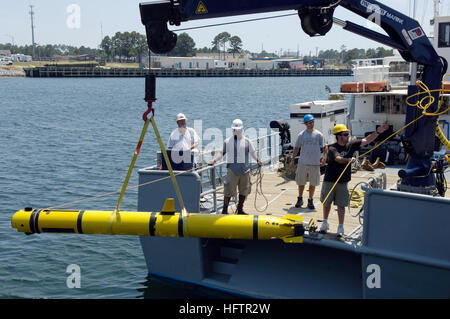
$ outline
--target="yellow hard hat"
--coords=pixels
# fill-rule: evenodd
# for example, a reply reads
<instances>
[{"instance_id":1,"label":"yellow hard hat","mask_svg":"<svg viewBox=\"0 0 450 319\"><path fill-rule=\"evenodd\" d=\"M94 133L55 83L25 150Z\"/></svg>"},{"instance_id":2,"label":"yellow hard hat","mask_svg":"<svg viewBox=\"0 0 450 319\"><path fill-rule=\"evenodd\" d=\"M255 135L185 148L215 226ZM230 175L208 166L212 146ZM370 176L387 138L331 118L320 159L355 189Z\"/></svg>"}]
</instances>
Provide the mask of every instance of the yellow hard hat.
<instances>
[{"instance_id":1,"label":"yellow hard hat","mask_svg":"<svg viewBox=\"0 0 450 319\"><path fill-rule=\"evenodd\" d=\"M342 132L347 132L351 131L345 126L347 125L342 124L338 124L334 126L333 130L333 134L335 135Z\"/></svg>"}]
</instances>

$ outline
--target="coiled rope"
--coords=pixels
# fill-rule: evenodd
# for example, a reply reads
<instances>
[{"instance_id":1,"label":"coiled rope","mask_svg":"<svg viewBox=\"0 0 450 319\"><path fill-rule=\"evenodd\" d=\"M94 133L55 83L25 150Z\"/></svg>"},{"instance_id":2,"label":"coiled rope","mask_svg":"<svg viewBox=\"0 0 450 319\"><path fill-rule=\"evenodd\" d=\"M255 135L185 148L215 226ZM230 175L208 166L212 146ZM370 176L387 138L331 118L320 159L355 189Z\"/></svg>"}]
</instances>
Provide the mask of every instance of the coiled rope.
<instances>
[{"instance_id":1,"label":"coiled rope","mask_svg":"<svg viewBox=\"0 0 450 319\"><path fill-rule=\"evenodd\" d=\"M406 102L407 105L419 108L422 112L421 115L404 126L390 135L385 139L374 147L366 152L356 157L357 160L366 155L370 153L382 145L390 139L414 123L418 121L425 116L438 116L445 113L450 110L450 106L443 111L439 112L444 102L442 95L439 102L437 110L434 112L427 112L428 108L435 102L435 98L430 94L434 92L438 92L442 94L446 92L450 92L450 90L444 89L444 80L446 76L450 75L450 74L444 74L442 78L442 85L441 89L431 90L422 81L418 81L417 85L422 91L411 95L407 97ZM321 204L319 208L316 213L310 221L308 226L310 231L313 231L317 228L314 224L318 214L343 175L352 162L350 161L346 166ZM411 98L414 98L417 97L417 102L413 104L409 102ZM419 99L421 95L425 95L424 97Z\"/></svg>"}]
</instances>

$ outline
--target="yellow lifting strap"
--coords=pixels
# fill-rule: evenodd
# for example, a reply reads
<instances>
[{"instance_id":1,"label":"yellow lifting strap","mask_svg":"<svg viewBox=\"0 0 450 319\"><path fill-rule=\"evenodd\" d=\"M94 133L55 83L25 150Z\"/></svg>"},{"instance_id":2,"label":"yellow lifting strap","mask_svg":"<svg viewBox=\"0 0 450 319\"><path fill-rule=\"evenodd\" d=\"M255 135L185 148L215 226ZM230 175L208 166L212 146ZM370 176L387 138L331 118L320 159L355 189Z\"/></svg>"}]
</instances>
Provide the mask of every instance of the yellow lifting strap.
<instances>
[{"instance_id":1,"label":"yellow lifting strap","mask_svg":"<svg viewBox=\"0 0 450 319\"><path fill-rule=\"evenodd\" d=\"M136 148L124 182L121 191L117 204L115 209L111 215L108 228L109 233L112 233L112 226L116 218L120 221L120 206L129 181L130 176L135 164L138 155L139 155L142 144L150 122L151 122L157 138L160 147L165 161L167 165L176 194L180 204L182 216L186 215L186 211L182 197L176 180L166 151L157 127L156 123L154 119L154 115L152 107L152 101L148 101L148 111L144 114L143 118L145 122ZM146 118L149 112L152 112L152 115L150 119Z\"/></svg>"}]
</instances>

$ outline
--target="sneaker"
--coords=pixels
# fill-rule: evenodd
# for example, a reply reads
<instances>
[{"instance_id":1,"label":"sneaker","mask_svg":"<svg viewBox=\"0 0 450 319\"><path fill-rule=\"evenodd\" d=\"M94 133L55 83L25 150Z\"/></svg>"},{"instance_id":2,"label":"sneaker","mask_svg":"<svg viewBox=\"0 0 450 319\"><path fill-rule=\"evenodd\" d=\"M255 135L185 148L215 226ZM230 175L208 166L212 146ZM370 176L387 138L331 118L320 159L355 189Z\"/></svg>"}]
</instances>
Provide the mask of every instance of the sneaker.
<instances>
[{"instance_id":1,"label":"sneaker","mask_svg":"<svg viewBox=\"0 0 450 319\"><path fill-rule=\"evenodd\" d=\"M313 203L313 199L308 199L308 206L307 204L308 209L310 209L314 210L315 208L315 207Z\"/></svg>"},{"instance_id":2,"label":"sneaker","mask_svg":"<svg viewBox=\"0 0 450 319\"><path fill-rule=\"evenodd\" d=\"M343 225L339 225L337 231L337 237L343 237L344 235L344 230Z\"/></svg>"},{"instance_id":3,"label":"sneaker","mask_svg":"<svg viewBox=\"0 0 450 319\"><path fill-rule=\"evenodd\" d=\"M323 234L327 233L327 231L329 228L328 222L323 222L320 228L319 232Z\"/></svg>"},{"instance_id":4,"label":"sneaker","mask_svg":"<svg viewBox=\"0 0 450 319\"><path fill-rule=\"evenodd\" d=\"M296 208L301 208L302 204L303 206L303 201L302 197L298 197L297 203L295 205Z\"/></svg>"}]
</instances>

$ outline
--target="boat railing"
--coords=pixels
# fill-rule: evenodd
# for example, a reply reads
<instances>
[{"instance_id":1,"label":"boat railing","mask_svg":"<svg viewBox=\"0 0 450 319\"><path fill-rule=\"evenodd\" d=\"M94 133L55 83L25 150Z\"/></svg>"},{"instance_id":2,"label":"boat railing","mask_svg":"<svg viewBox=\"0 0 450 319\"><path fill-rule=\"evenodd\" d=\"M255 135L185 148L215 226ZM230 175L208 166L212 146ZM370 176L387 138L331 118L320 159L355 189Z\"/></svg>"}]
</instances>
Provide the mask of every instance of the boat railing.
<instances>
[{"instance_id":1,"label":"boat railing","mask_svg":"<svg viewBox=\"0 0 450 319\"><path fill-rule=\"evenodd\" d=\"M222 151L222 149L212 149L208 150L196 151L194 154L194 165L192 169L185 171L174 171L176 176L183 184L184 190L190 194L189 206L196 210L197 207L205 213L217 212L218 206L218 201L222 195L220 193L223 189L227 171L226 167L227 162L223 160L213 165L208 165L208 162L212 160L216 153ZM253 144L259 160L265 165L272 167L278 166L278 161L281 149L278 132L273 131L271 134L266 135L250 140ZM156 160L156 165L145 168L139 171L141 176L140 183L147 185L146 187L155 187L147 191L153 195L154 190L170 192L170 176L168 170L162 170L162 157L159 153ZM147 197L149 202L154 201L155 210L162 206L158 197ZM258 167L257 163L250 157L250 164L252 172L256 172ZM153 185L158 182L158 186ZM192 195L195 193L199 195Z\"/></svg>"}]
</instances>

